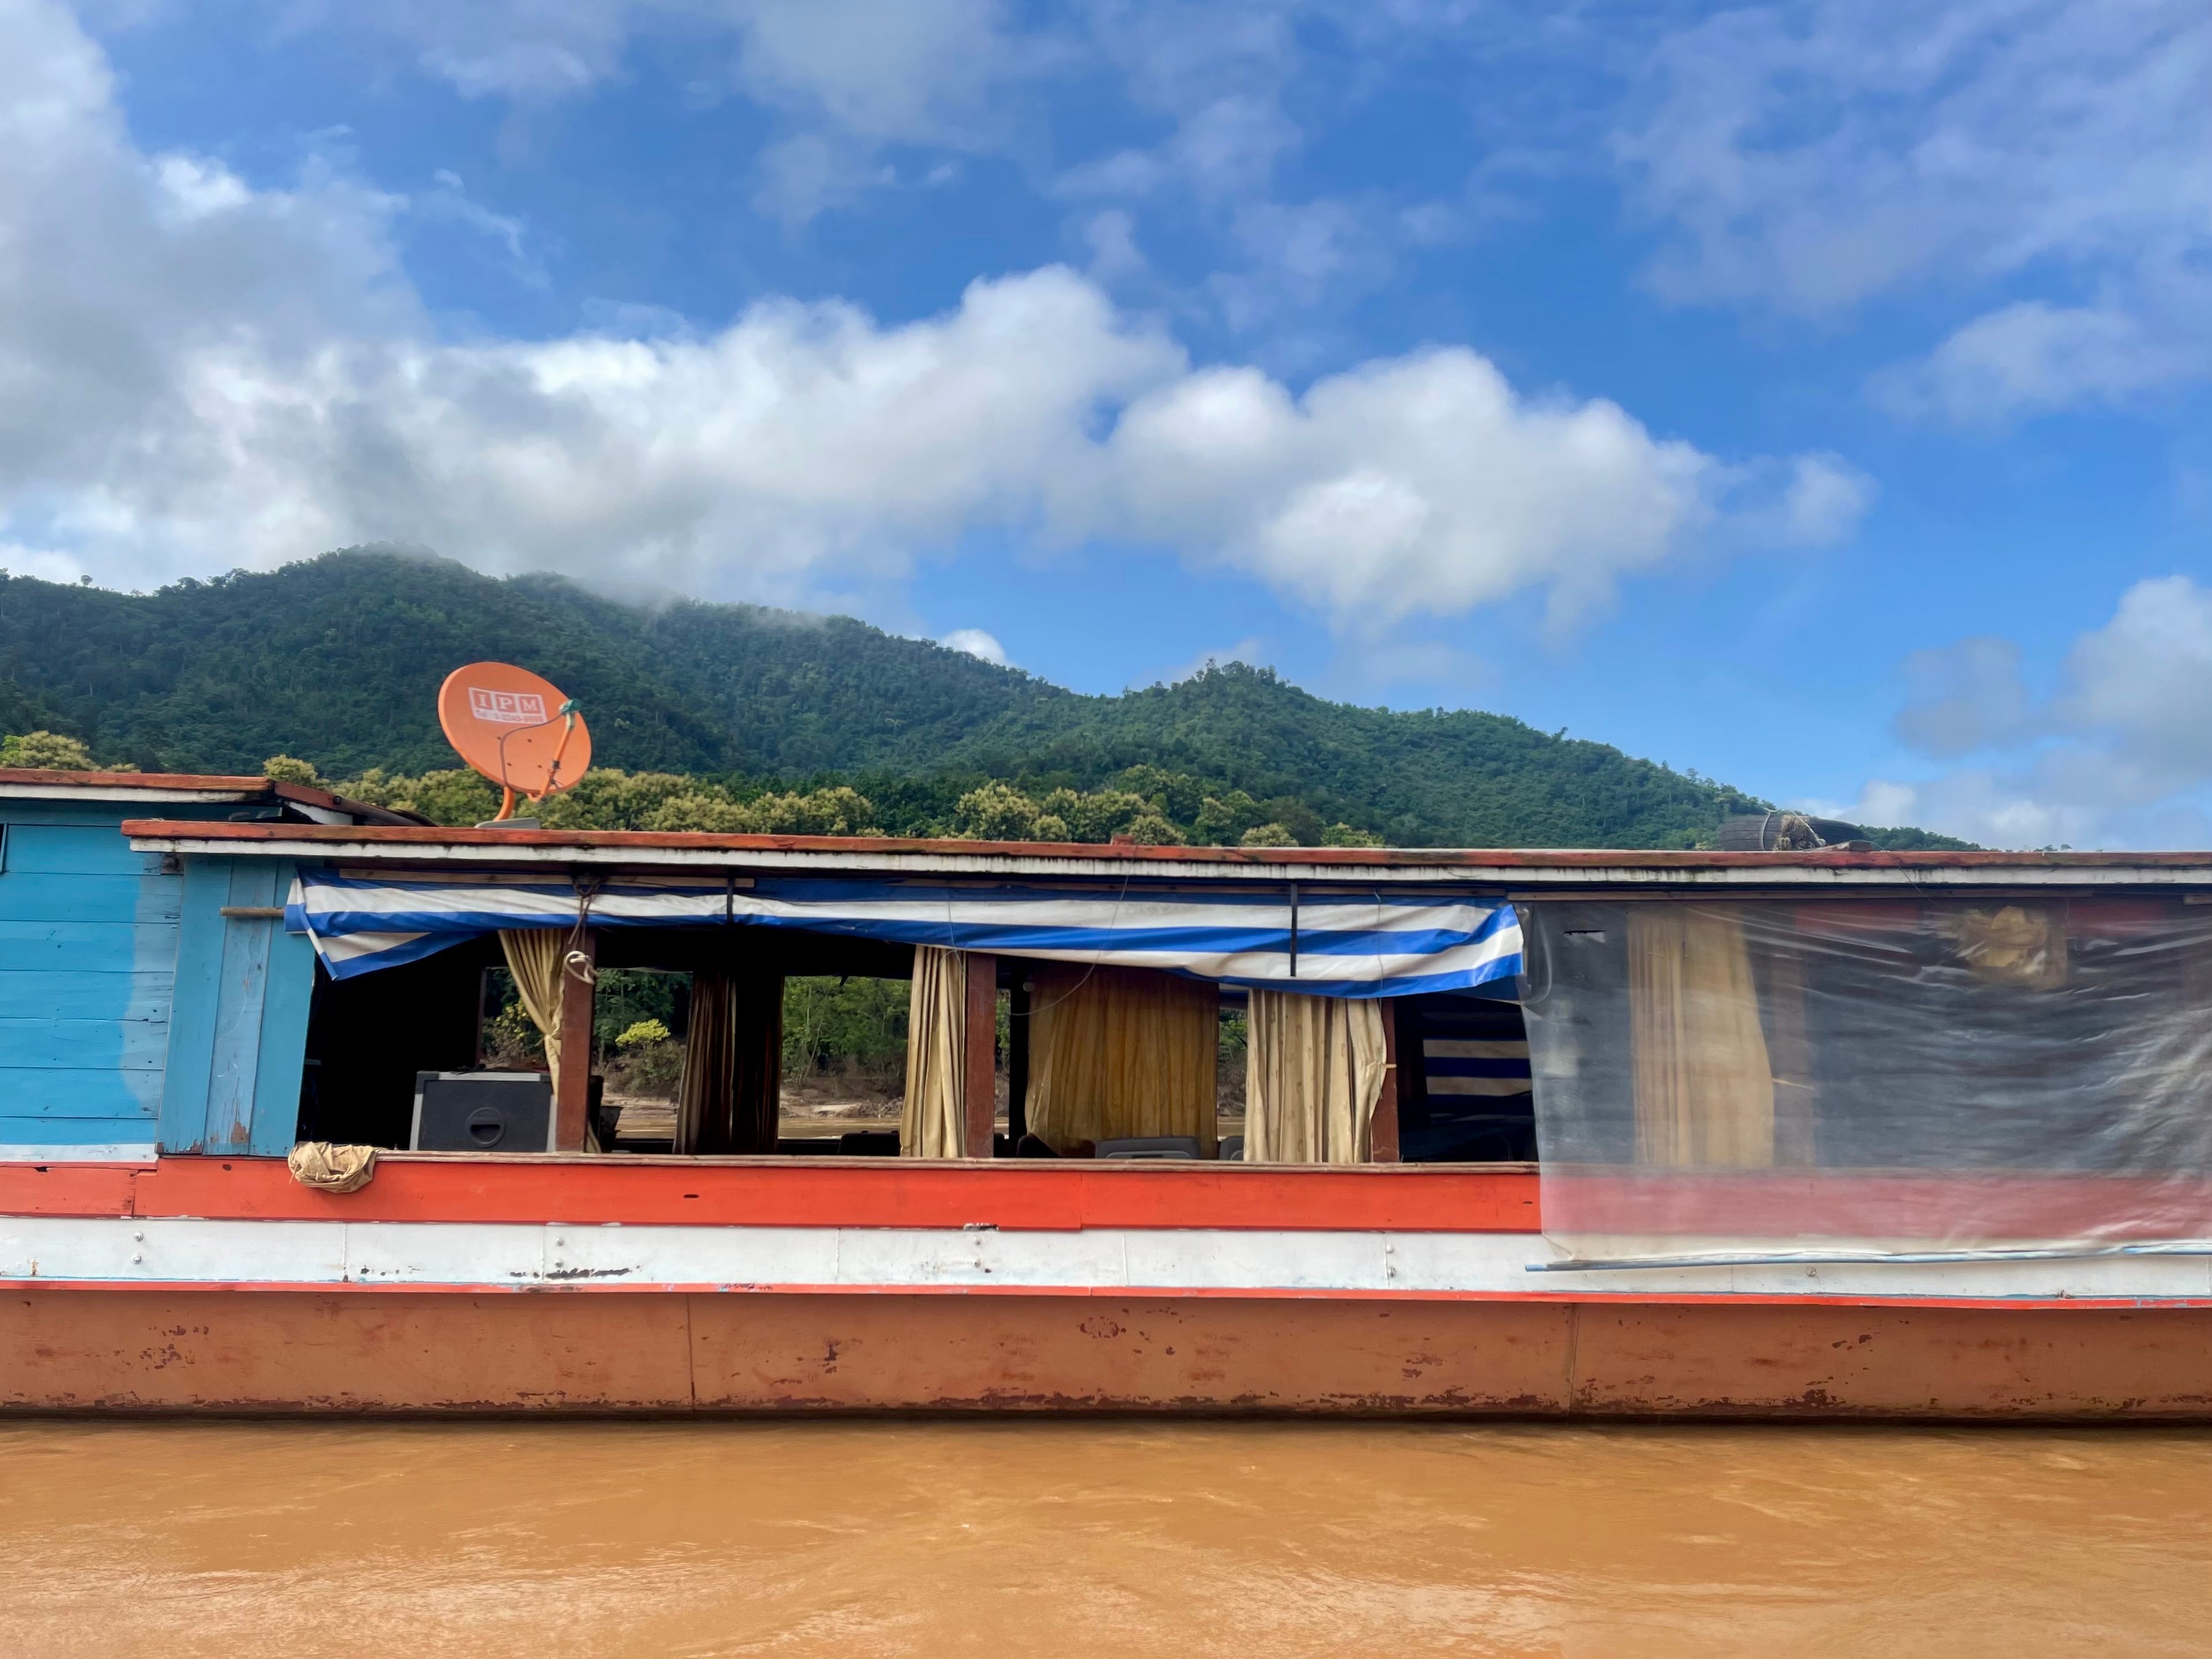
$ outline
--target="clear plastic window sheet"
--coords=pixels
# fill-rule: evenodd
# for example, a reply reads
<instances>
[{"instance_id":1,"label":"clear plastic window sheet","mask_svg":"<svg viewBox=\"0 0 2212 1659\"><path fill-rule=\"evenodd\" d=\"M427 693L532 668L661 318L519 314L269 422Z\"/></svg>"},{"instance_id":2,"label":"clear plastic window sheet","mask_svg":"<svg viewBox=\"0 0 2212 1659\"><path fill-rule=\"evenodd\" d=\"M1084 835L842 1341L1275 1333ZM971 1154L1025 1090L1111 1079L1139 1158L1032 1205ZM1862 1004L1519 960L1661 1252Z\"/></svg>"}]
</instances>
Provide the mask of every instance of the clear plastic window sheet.
<instances>
[{"instance_id":1,"label":"clear plastic window sheet","mask_svg":"<svg viewBox=\"0 0 2212 1659\"><path fill-rule=\"evenodd\" d=\"M1524 902L1527 1013L1547 1236L1575 1261L2074 1254L2205 1248L2212 1238L2212 908L2178 897L2037 900L1850 898Z\"/></svg>"}]
</instances>

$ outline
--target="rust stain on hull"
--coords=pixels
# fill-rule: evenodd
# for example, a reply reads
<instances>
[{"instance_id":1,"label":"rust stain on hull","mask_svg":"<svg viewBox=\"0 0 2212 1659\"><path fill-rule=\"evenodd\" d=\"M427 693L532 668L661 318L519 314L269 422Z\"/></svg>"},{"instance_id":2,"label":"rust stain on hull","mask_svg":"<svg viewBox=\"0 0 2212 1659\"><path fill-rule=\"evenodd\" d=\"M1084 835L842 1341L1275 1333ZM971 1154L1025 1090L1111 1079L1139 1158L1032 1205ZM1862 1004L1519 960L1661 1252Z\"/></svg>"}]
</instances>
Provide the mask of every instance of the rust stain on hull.
<instances>
[{"instance_id":1,"label":"rust stain on hull","mask_svg":"<svg viewBox=\"0 0 2212 1659\"><path fill-rule=\"evenodd\" d=\"M0 1410L137 1413L707 1413L1137 1412L1250 1414L2212 1420L2212 1310L1869 1310L1863 1307L1443 1303L1382 1304L1350 1300L624 1293L500 1295L37 1290L0 1297Z\"/></svg>"}]
</instances>

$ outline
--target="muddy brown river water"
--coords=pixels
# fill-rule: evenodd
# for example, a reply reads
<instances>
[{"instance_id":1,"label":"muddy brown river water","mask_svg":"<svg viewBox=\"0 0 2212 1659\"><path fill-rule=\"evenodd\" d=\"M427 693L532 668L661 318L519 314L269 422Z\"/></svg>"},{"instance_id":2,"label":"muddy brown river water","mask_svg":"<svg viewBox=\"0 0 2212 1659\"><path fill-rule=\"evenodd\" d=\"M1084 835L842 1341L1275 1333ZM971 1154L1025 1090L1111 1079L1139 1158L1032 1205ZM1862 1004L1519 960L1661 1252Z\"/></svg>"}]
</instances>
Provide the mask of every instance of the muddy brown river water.
<instances>
[{"instance_id":1,"label":"muddy brown river water","mask_svg":"<svg viewBox=\"0 0 2212 1659\"><path fill-rule=\"evenodd\" d=\"M2212 1654L2212 1433L2198 1431L1072 1422L981 1423L305 1425L28 1421L0 1425L0 1652L14 1659L141 1656L674 1659L720 1655L1133 1656L1688 1656L2143 1659Z\"/></svg>"}]
</instances>

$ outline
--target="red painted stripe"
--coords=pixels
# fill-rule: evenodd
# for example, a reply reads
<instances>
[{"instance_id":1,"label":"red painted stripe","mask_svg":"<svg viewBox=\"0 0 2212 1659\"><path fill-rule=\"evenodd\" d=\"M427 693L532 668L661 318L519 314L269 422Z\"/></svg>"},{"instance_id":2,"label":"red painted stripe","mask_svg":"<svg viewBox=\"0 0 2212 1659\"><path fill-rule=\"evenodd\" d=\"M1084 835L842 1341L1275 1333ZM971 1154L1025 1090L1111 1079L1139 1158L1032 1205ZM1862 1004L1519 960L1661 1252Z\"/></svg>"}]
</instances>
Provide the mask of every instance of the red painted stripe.
<instances>
[{"instance_id":1,"label":"red painted stripe","mask_svg":"<svg viewBox=\"0 0 2212 1659\"><path fill-rule=\"evenodd\" d=\"M1561 1233L1774 1238L1954 1238L1967 1226L1983 1238L2146 1240L2212 1237L2212 1184L2193 1175L2105 1175L2089 1171L1902 1174L1853 1170L1749 1170L1715 1173L1613 1170L1570 1166L1548 1174L1548 1213Z\"/></svg>"},{"instance_id":2,"label":"red painted stripe","mask_svg":"<svg viewBox=\"0 0 2212 1659\"><path fill-rule=\"evenodd\" d=\"M902 1160L486 1158L392 1154L380 1160L374 1182L356 1194L334 1197L299 1185L276 1159L167 1157L132 1177L129 1194L88 1182L64 1207L29 1208L35 1188L21 1170L0 1166L0 1212L202 1218L656 1224L949 1227L988 1222L1006 1230L1072 1231L1087 1227L1503 1232L1538 1231L1537 1176L1527 1169L1194 1167L1038 1161L927 1164Z\"/></svg>"},{"instance_id":3,"label":"red painted stripe","mask_svg":"<svg viewBox=\"0 0 2212 1659\"><path fill-rule=\"evenodd\" d=\"M955 1227L981 1222L1018 1231L1115 1228L1532 1233L1540 1231L1539 1178L1531 1170L1396 1166L1318 1168L1147 1165L1078 1162L495 1158L386 1154L369 1188L337 1198L298 1185L276 1159L163 1157L155 1166L0 1164L0 1214L656 1224ZM1968 1183L1942 1176L1776 1176L1704 1192L1697 1177L1624 1182L1589 1211L1613 1223L1636 1211L1648 1232L1665 1234L1685 1215L1709 1226L1718 1217L1744 1237L1942 1233L1944 1217L1972 1213L1988 1225L2011 1214L2019 1237L2110 1232L2114 1217L2137 1217L2124 1236L2175 1237L2212 1231L2212 1189L2150 1177L2035 1177ZM1570 1183L1569 1194L1596 1198L1601 1179Z\"/></svg>"},{"instance_id":4,"label":"red painted stripe","mask_svg":"<svg viewBox=\"0 0 2212 1659\"><path fill-rule=\"evenodd\" d=\"M143 1165L129 1166L68 1164L0 1164L0 1214L37 1216L118 1216L131 1213L133 1175Z\"/></svg>"},{"instance_id":5,"label":"red painted stripe","mask_svg":"<svg viewBox=\"0 0 2212 1659\"><path fill-rule=\"evenodd\" d=\"M1097 1285L823 1285L796 1283L562 1284L550 1285L250 1281L0 1279L0 1291L177 1292L476 1296L596 1296L782 1295L917 1297L963 1297L1066 1298L1077 1297L1248 1301L1361 1301L1382 1304L1448 1302L1661 1306L1837 1307L2039 1312L2072 1310L2212 1310L2212 1297L1995 1297L1815 1293L1455 1291L1431 1289L1395 1291L1273 1287L1178 1287Z\"/></svg>"},{"instance_id":6,"label":"red painted stripe","mask_svg":"<svg viewBox=\"0 0 2212 1659\"><path fill-rule=\"evenodd\" d=\"M78 772L38 769L0 769L0 783L59 786L78 787L118 787L173 790L222 791L254 794L268 793L272 786L270 779L242 775L91 771ZM334 799L319 791L302 791L303 795L325 801Z\"/></svg>"}]
</instances>

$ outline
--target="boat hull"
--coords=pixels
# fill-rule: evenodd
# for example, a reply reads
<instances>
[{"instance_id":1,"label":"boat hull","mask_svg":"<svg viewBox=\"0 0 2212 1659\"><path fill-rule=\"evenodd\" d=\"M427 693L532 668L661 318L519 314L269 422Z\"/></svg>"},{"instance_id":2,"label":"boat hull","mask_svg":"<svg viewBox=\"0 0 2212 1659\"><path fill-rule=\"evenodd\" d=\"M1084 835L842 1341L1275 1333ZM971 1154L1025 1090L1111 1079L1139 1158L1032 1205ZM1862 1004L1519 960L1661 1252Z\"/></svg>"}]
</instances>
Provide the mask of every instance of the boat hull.
<instances>
[{"instance_id":1,"label":"boat hull","mask_svg":"<svg viewBox=\"0 0 2212 1659\"><path fill-rule=\"evenodd\" d=\"M381 1161L371 1185L345 1195L309 1190L271 1160L168 1158L142 1166L0 1165L0 1412L428 1413L1164 1413L1437 1416L2212 1420L2212 1259L2178 1255L1939 1264L1796 1265L1562 1273L1540 1229L1538 1180L1528 1170L1152 1166L1039 1162L459 1158L397 1156Z\"/></svg>"},{"instance_id":2,"label":"boat hull","mask_svg":"<svg viewBox=\"0 0 2212 1659\"><path fill-rule=\"evenodd\" d=\"M0 1293L0 1407L13 1412L157 1413L714 1414L888 1412L1030 1413L1066 1412L1435 1417L2212 1420L2212 1308L2027 1308L1399 1299L1346 1296L1128 1296L977 1292L748 1293L744 1291L262 1290L17 1285Z\"/></svg>"}]
</instances>

